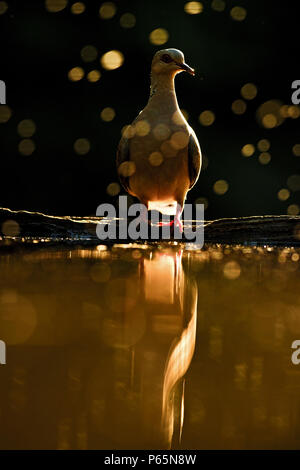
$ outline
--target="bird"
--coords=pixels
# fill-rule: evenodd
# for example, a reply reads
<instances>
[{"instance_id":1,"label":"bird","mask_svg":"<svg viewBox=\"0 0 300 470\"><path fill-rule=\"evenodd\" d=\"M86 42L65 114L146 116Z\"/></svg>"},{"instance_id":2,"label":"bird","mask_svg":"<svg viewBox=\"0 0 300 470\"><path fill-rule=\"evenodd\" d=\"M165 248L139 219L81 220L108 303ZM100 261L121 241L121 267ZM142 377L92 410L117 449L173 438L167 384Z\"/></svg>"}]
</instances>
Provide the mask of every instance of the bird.
<instances>
[{"instance_id":1,"label":"bird","mask_svg":"<svg viewBox=\"0 0 300 470\"><path fill-rule=\"evenodd\" d=\"M195 132L187 122L178 105L174 80L177 74L184 71L193 76L195 75L195 70L185 63L184 55L179 49L170 48L157 51L153 58L151 66L151 83L149 100L144 108L129 126L125 126L117 150L116 162L119 179L124 189L146 206L148 211L155 210L163 214L174 217L173 222L183 230L181 218L187 193L196 183L200 174L202 157L199 143Z\"/></svg>"}]
</instances>

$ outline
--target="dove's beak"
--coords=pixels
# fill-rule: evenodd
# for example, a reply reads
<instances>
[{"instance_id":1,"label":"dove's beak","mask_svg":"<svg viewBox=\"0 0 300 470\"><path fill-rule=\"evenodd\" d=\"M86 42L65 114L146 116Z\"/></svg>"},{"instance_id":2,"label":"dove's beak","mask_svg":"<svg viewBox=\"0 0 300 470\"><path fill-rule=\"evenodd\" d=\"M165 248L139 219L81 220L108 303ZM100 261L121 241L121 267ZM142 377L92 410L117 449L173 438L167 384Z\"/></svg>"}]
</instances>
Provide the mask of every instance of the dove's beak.
<instances>
[{"instance_id":1,"label":"dove's beak","mask_svg":"<svg viewBox=\"0 0 300 470\"><path fill-rule=\"evenodd\" d=\"M177 63L177 65L181 70L185 71L194 76L195 74L195 70L189 66L185 63Z\"/></svg>"}]
</instances>

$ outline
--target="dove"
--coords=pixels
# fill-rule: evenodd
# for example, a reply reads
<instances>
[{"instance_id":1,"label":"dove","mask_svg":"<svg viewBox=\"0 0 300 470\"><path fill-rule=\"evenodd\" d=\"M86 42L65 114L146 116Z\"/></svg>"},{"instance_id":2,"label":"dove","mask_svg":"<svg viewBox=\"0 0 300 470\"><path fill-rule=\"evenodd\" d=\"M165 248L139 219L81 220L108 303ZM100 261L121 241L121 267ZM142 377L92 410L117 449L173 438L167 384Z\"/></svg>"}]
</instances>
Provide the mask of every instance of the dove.
<instances>
[{"instance_id":1,"label":"dove","mask_svg":"<svg viewBox=\"0 0 300 470\"><path fill-rule=\"evenodd\" d=\"M187 193L197 182L201 167L201 149L194 130L188 124L178 105L175 88L174 79L177 74L184 71L195 76L195 70L185 63L184 54L179 50L170 48L157 51L152 59L150 96L147 104L132 123L124 129L118 146L116 161L118 174L121 184L128 193L137 198L150 210L155 210L174 217L176 224L182 229L181 217Z\"/></svg>"}]
</instances>

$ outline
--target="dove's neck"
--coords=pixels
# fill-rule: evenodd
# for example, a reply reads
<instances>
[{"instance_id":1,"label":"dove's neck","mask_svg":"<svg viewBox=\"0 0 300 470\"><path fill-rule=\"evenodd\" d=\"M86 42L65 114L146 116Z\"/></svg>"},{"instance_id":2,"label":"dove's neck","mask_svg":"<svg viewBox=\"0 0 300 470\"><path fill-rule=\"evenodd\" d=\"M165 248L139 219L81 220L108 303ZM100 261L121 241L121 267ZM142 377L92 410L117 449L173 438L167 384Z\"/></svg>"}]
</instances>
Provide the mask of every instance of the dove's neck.
<instances>
[{"instance_id":1,"label":"dove's neck","mask_svg":"<svg viewBox=\"0 0 300 470\"><path fill-rule=\"evenodd\" d=\"M159 102L163 100L167 101L170 106L177 109L178 107L174 81L175 75L159 74L151 74L151 82L149 102Z\"/></svg>"}]
</instances>

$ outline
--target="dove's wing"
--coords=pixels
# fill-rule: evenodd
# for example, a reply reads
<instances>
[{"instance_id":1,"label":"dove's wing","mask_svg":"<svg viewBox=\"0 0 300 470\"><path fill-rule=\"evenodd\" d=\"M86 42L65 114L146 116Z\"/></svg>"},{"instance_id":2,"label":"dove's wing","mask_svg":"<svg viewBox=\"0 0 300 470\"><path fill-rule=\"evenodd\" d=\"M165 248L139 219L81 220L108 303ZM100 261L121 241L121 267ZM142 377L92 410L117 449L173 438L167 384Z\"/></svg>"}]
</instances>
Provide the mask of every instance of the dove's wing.
<instances>
[{"instance_id":1,"label":"dove's wing","mask_svg":"<svg viewBox=\"0 0 300 470\"><path fill-rule=\"evenodd\" d=\"M199 143L195 133L191 127L189 132L191 132L189 140L188 149L188 162L190 182L189 190L194 186L198 179L200 173L201 167L201 151Z\"/></svg>"}]
</instances>

